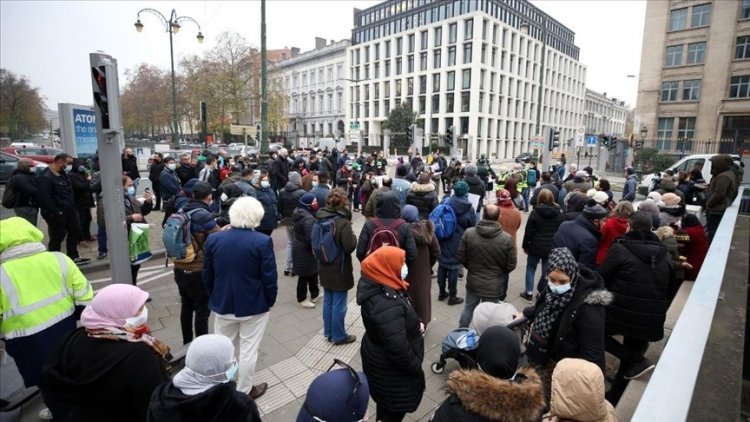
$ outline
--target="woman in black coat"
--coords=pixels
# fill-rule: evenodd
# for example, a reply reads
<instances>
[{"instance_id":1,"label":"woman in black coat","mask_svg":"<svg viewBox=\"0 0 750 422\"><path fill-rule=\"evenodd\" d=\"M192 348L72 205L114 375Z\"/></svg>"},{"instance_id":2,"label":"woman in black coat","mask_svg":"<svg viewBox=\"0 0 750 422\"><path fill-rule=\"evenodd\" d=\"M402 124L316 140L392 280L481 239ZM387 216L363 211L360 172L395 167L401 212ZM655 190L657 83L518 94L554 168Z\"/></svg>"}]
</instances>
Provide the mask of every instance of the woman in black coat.
<instances>
[{"instance_id":1,"label":"woman in black coat","mask_svg":"<svg viewBox=\"0 0 750 422\"><path fill-rule=\"evenodd\" d=\"M417 182L411 183L411 188L406 197L406 204L412 205L416 207L419 213L419 218L423 220L428 219L430 214L437 206L439 202L435 187L430 178L430 173L426 172L422 172L419 177Z\"/></svg>"},{"instance_id":2,"label":"woman in black coat","mask_svg":"<svg viewBox=\"0 0 750 422\"><path fill-rule=\"evenodd\" d=\"M90 185L90 180L82 159L77 158L73 160L72 169L68 176L71 182L73 190L75 206L79 216L81 230L79 241L85 241L96 240L91 235L90 228L92 220L91 209L95 207L94 200Z\"/></svg>"},{"instance_id":3,"label":"woman in black coat","mask_svg":"<svg viewBox=\"0 0 750 422\"><path fill-rule=\"evenodd\" d=\"M293 272L298 276L297 287L297 300L300 307L307 308L314 308L319 296L317 261L312 251L312 228L316 220L315 215L319 207L314 194L307 192L299 199L298 206L292 215L293 235L292 255L293 261ZM308 288L310 293L310 300L307 299L307 292Z\"/></svg>"},{"instance_id":4,"label":"woman in black coat","mask_svg":"<svg viewBox=\"0 0 750 422\"><path fill-rule=\"evenodd\" d=\"M528 255L525 280L525 291L521 293L521 297L528 301L532 301L533 283L538 263L542 260L542 273L536 289L540 292L544 291L546 287L545 278L549 268L548 257L549 253L552 248L553 238L561 223L561 208L555 203L552 191L543 188L536 198L537 204L533 209L527 221L522 246L524 253Z\"/></svg>"},{"instance_id":5,"label":"woman in black coat","mask_svg":"<svg viewBox=\"0 0 750 422\"><path fill-rule=\"evenodd\" d=\"M377 405L377 420L387 422L403 420L406 413L416 410L421 401L425 387L425 379L422 367L424 354L423 325L409 302L406 290L409 284L403 280L407 275L405 260L405 253L402 249L390 246L383 246L375 251L362 262L362 276L358 285L357 302L361 307L362 318L365 328L361 351L363 370L367 376L371 395Z\"/></svg>"}]
</instances>

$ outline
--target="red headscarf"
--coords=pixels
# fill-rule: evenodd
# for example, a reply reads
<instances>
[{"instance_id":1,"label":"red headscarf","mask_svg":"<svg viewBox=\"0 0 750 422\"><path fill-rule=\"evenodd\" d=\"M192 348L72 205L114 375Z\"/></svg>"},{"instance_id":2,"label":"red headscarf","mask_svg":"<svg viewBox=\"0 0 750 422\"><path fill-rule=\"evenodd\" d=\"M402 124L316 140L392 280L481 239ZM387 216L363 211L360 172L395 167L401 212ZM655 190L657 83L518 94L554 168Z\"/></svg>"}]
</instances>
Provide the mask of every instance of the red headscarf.
<instances>
[{"instance_id":1,"label":"red headscarf","mask_svg":"<svg viewBox=\"0 0 750 422\"><path fill-rule=\"evenodd\" d=\"M384 246L379 248L371 254L362 262L361 267L362 274L369 279L381 285L393 288L395 290L405 290L409 285L407 282L401 279L401 269L405 261L405 251L397 247L389 246Z\"/></svg>"}]
</instances>

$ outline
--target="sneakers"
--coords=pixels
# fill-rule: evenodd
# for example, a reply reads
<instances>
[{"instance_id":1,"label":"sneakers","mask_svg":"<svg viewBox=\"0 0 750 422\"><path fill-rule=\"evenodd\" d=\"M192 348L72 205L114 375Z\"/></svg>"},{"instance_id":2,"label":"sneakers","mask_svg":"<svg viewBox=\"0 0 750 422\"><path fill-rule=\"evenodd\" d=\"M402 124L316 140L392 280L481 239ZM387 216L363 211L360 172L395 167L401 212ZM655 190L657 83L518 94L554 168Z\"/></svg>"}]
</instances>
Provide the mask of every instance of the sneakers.
<instances>
[{"instance_id":1,"label":"sneakers","mask_svg":"<svg viewBox=\"0 0 750 422\"><path fill-rule=\"evenodd\" d=\"M90 258L78 257L73 260L73 262L76 264L82 264L87 263L92 260L88 259Z\"/></svg>"},{"instance_id":2,"label":"sneakers","mask_svg":"<svg viewBox=\"0 0 750 422\"><path fill-rule=\"evenodd\" d=\"M315 303L314 303L308 299L306 299L301 302L298 302L298 306L302 308L310 309L311 308L315 308Z\"/></svg>"},{"instance_id":3,"label":"sneakers","mask_svg":"<svg viewBox=\"0 0 750 422\"><path fill-rule=\"evenodd\" d=\"M448 294L444 292L440 292L438 296L438 301L442 301L445 300L448 296Z\"/></svg>"},{"instance_id":4,"label":"sneakers","mask_svg":"<svg viewBox=\"0 0 750 422\"><path fill-rule=\"evenodd\" d=\"M261 384L254 385L251 390L248 394L253 400L257 400L260 397L264 395L267 390L268 386L267 383L259 383Z\"/></svg>"},{"instance_id":5,"label":"sneakers","mask_svg":"<svg viewBox=\"0 0 750 422\"><path fill-rule=\"evenodd\" d=\"M625 373L623 377L627 380L631 380L639 378L655 368L655 364L654 364L648 359L644 358L642 361L631 365Z\"/></svg>"},{"instance_id":6,"label":"sneakers","mask_svg":"<svg viewBox=\"0 0 750 422\"><path fill-rule=\"evenodd\" d=\"M107 253L105 252L101 253L99 253L96 259L99 260L105 259L107 257Z\"/></svg>"},{"instance_id":7,"label":"sneakers","mask_svg":"<svg viewBox=\"0 0 750 422\"><path fill-rule=\"evenodd\" d=\"M315 297L310 299L310 301L314 303L318 303L321 298L321 296L319 295Z\"/></svg>"},{"instance_id":8,"label":"sneakers","mask_svg":"<svg viewBox=\"0 0 750 422\"><path fill-rule=\"evenodd\" d=\"M334 342L334 345L343 345L352 343L356 341L356 336L354 335L346 335L348 336L344 339L339 341Z\"/></svg>"},{"instance_id":9,"label":"sneakers","mask_svg":"<svg viewBox=\"0 0 750 422\"><path fill-rule=\"evenodd\" d=\"M525 292L521 292L523 293L520 293L520 297L528 302L533 302L533 295L529 293Z\"/></svg>"},{"instance_id":10,"label":"sneakers","mask_svg":"<svg viewBox=\"0 0 750 422\"><path fill-rule=\"evenodd\" d=\"M453 296L448 299L448 305L455 305L460 304L464 302L464 299L460 297Z\"/></svg>"},{"instance_id":11,"label":"sneakers","mask_svg":"<svg viewBox=\"0 0 750 422\"><path fill-rule=\"evenodd\" d=\"M40 420L49 421L53 420L53 417L51 411L47 408L43 408L45 409L40 410L38 414L38 417Z\"/></svg>"}]
</instances>

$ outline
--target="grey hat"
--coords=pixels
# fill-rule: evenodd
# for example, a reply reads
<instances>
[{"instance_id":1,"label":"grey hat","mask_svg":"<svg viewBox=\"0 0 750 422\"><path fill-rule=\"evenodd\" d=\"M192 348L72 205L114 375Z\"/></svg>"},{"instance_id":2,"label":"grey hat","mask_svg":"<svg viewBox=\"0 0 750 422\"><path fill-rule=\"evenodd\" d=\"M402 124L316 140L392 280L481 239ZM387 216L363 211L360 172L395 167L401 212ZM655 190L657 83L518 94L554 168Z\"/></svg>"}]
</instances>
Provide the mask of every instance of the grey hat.
<instances>
[{"instance_id":1,"label":"grey hat","mask_svg":"<svg viewBox=\"0 0 750 422\"><path fill-rule=\"evenodd\" d=\"M476 176L477 172L477 168L475 165L471 164L465 167L465 174L468 176Z\"/></svg>"},{"instance_id":2,"label":"grey hat","mask_svg":"<svg viewBox=\"0 0 750 422\"><path fill-rule=\"evenodd\" d=\"M609 212L605 209L593 199L590 199L586 205L583 210L583 214L586 218L590 220L601 219L607 217Z\"/></svg>"}]
</instances>

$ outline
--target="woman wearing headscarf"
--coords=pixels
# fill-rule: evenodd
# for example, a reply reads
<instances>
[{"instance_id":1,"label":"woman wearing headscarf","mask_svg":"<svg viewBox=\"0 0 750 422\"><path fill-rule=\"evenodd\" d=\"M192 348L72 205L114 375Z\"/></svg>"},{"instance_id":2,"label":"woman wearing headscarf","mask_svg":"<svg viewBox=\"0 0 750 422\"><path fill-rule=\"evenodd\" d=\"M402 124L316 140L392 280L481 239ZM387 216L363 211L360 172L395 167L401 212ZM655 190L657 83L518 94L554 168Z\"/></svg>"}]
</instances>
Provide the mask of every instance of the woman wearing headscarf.
<instances>
[{"instance_id":1,"label":"woman wearing headscarf","mask_svg":"<svg viewBox=\"0 0 750 422\"><path fill-rule=\"evenodd\" d=\"M317 262L312 249L312 228L316 220L315 215L319 207L314 194L307 192L299 199L297 207L294 211L292 218L293 224L293 272L298 276L297 285L297 301L299 306L303 308L314 308L316 303L319 299L320 291L318 285L318 271ZM306 298L309 289L310 299Z\"/></svg>"},{"instance_id":2,"label":"woman wearing headscarf","mask_svg":"<svg viewBox=\"0 0 750 422\"><path fill-rule=\"evenodd\" d=\"M428 219L420 221L418 209L412 205L406 205L402 211L402 218L408 222L416 243L418 254L409 267L409 274L408 279L409 285L407 293L414 308L426 327L431 320L431 271L440 254L440 246L435 231L434 224Z\"/></svg>"},{"instance_id":3,"label":"woman wearing headscarf","mask_svg":"<svg viewBox=\"0 0 750 422\"><path fill-rule=\"evenodd\" d=\"M505 421L530 422L539 420L545 406L545 400L542 381L538 373L532 368L518 368L521 351L519 339L513 331L503 326L494 326L487 329L480 337L476 357L479 369L464 369L453 371L449 376L446 386L449 397L439 406L431 422L452 422L457 421L466 422Z\"/></svg>"},{"instance_id":4,"label":"woman wearing headscarf","mask_svg":"<svg viewBox=\"0 0 750 422\"><path fill-rule=\"evenodd\" d=\"M74 331L61 341L50 355L44 369L44 383L57 400L67 403L71 407L70 420L81 421L120 421L126 422L145 421L150 397L157 386L169 380L164 365L172 358L168 346L150 335L150 329L147 324L148 310L145 305L149 294L135 286L117 283L103 288L83 311L81 317L81 327Z\"/></svg>"},{"instance_id":5,"label":"woman wearing headscarf","mask_svg":"<svg viewBox=\"0 0 750 422\"><path fill-rule=\"evenodd\" d=\"M314 422L325 421L348 422L359 422L368 420L369 386L367 376L362 372L357 372L350 366L336 359L328 371L316 377L307 389L305 400L297 416L296 422ZM332 370L337 365L345 367Z\"/></svg>"},{"instance_id":6,"label":"woman wearing headscarf","mask_svg":"<svg viewBox=\"0 0 750 422\"><path fill-rule=\"evenodd\" d=\"M597 364L604 372L605 314L605 307L612 302L612 294L605 289L601 276L583 265L578 264L570 251L566 247L552 249L549 256L549 270L547 274L547 288L540 293L535 305L524 309L523 314L532 321L529 338L527 342L527 356L531 364L543 367L567 357L581 358Z\"/></svg>"},{"instance_id":7,"label":"woman wearing headscarf","mask_svg":"<svg viewBox=\"0 0 750 422\"><path fill-rule=\"evenodd\" d=\"M566 358L557 364L552 375L551 384L552 391L549 412L544 415L544 422L580 421L595 422L617 422L614 407L605 398L605 386L603 374L596 365L585 360Z\"/></svg>"},{"instance_id":8,"label":"woman wearing headscarf","mask_svg":"<svg viewBox=\"0 0 750 422\"><path fill-rule=\"evenodd\" d=\"M363 369L369 380L370 393L377 405L377 420L387 422L403 420L406 413L415 411L421 401L425 387L425 380L422 364L424 353L424 326L409 302L406 290L410 284L403 280L409 276L405 261L405 253L402 249L391 246L383 246L367 257L362 263L362 276L358 284L357 302L361 307L361 314L365 329L361 350Z\"/></svg>"},{"instance_id":9,"label":"woman wearing headscarf","mask_svg":"<svg viewBox=\"0 0 750 422\"><path fill-rule=\"evenodd\" d=\"M159 385L151 396L147 420L153 422L253 422L261 420L256 404L248 395L237 391L235 381L238 369L232 342L226 337L214 334L198 336L190 345L185 358L185 367L175 375L173 381Z\"/></svg>"}]
</instances>

